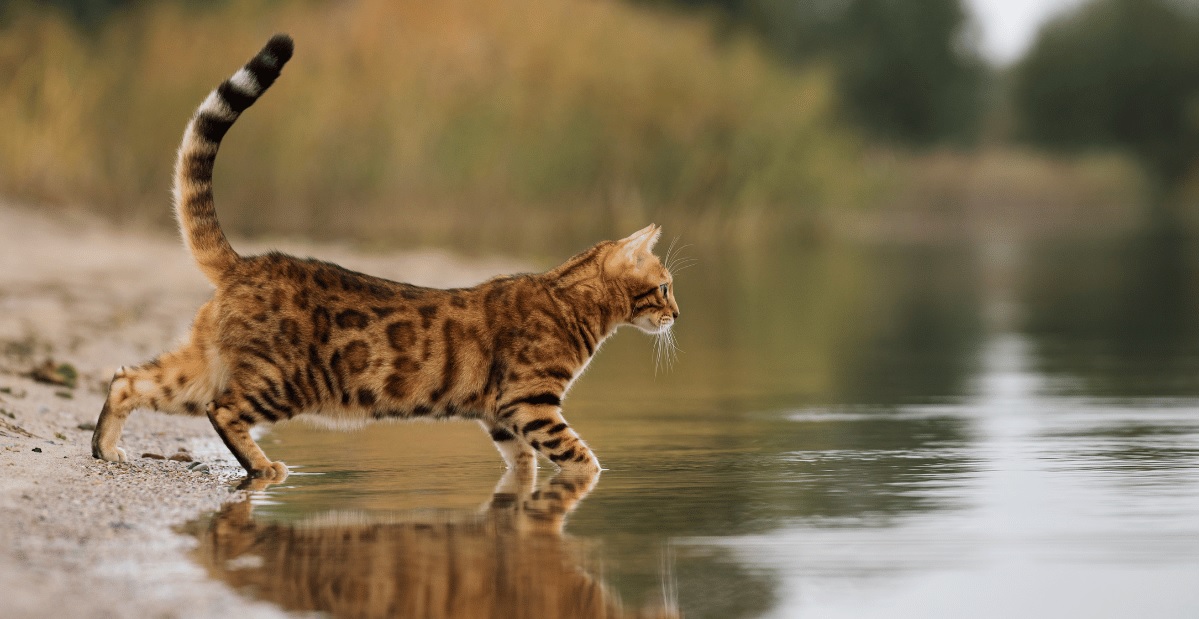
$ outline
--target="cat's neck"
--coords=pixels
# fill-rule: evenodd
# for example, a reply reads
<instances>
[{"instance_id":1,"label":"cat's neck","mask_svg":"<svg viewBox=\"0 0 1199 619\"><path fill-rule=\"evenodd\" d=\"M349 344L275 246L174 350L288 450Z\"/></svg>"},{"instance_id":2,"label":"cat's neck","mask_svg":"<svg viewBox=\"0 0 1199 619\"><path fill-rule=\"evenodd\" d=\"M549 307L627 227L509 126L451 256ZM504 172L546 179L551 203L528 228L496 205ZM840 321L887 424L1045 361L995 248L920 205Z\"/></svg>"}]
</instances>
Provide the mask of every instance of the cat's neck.
<instances>
[{"instance_id":1,"label":"cat's neck","mask_svg":"<svg viewBox=\"0 0 1199 619\"><path fill-rule=\"evenodd\" d=\"M601 343L614 332L621 323L626 313L622 310L627 301L623 295L607 289L601 278L565 284L560 281L550 281L547 288L562 313L576 324L584 331L586 354L588 358L595 353Z\"/></svg>"},{"instance_id":2,"label":"cat's neck","mask_svg":"<svg viewBox=\"0 0 1199 619\"><path fill-rule=\"evenodd\" d=\"M583 330L588 341L584 344L586 357L590 358L606 338L611 335L628 315L629 299L622 291L613 287L614 283L604 275L604 264L613 243L603 242L584 251L542 275L546 287L565 317L571 318Z\"/></svg>"}]
</instances>

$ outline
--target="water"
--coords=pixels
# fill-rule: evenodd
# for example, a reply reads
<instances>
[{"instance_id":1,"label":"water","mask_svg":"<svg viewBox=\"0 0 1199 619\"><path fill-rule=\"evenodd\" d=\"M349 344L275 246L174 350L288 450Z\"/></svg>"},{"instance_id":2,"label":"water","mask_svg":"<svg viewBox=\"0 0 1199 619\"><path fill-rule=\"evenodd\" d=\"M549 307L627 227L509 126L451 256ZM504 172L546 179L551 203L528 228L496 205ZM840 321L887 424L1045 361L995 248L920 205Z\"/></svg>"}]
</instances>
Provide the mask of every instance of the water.
<instances>
[{"instance_id":1,"label":"water","mask_svg":"<svg viewBox=\"0 0 1199 619\"><path fill-rule=\"evenodd\" d=\"M292 609L325 610L341 616L582 617L1199 617L1199 255L1188 241L1135 238L1048 248L991 243L972 247L691 249L701 263L678 277L680 355L672 370L655 373L649 339L625 330L608 343L565 402L566 415L607 467L594 488L563 486L544 468L537 486L508 477L482 430L470 424L374 426L353 434L282 425L262 440L266 452L291 464L296 474L246 503L230 506L201 528L198 562L247 593Z\"/></svg>"}]
</instances>

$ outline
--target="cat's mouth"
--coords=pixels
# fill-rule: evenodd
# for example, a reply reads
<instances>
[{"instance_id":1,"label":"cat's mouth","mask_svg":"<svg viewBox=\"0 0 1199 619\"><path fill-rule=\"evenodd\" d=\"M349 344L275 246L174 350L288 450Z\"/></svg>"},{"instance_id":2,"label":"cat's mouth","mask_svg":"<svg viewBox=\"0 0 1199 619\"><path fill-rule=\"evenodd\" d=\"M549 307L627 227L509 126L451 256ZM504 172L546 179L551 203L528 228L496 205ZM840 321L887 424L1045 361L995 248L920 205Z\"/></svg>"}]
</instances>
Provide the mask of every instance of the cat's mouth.
<instances>
[{"instance_id":1,"label":"cat's mouth","mask_svg":"<svg viewBox=\"0 0 1199 619\"><path fill-rule=\"evenodd\" d=\"M669 331L674 323L674 319L668 316L658 319L647 316L636 319L632 324L644 332L651 335L660 335Z\"/></svg>"}]
</instances>

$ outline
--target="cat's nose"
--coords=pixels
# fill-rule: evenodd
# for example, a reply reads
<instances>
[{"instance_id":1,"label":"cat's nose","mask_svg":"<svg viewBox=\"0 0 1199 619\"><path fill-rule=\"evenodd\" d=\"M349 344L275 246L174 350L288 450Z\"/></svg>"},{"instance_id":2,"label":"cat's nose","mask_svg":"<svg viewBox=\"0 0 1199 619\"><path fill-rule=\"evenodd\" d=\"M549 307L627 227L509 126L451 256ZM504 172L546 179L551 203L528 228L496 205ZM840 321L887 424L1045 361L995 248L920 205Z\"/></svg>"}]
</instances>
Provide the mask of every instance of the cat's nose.
<instances>
[{"instance_id":1,"label":"cat's nose","mask_svg":"<svg viewBox=\"0 0 1199 619\"><path fill-rule=\"evenodd\" d=\"M672 314L673 319L677 319L679 315L679 311L678 310L674 310Z\"/></svg>"}]
</instances>

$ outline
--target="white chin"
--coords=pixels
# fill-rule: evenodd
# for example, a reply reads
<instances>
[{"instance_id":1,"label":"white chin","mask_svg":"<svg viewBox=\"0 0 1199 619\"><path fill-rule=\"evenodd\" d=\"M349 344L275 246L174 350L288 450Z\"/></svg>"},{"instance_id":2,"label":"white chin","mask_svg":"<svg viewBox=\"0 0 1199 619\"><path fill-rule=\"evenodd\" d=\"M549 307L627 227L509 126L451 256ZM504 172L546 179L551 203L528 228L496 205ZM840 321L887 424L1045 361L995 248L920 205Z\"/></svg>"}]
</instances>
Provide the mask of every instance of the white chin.
<instances>
[{"instance_id":1,"label":"white chin","mask_svg":"<svg viewBox=\"0 0 1199 619\"><path fill-rule=\"evenodd\" d=\"M651 323L645 322L638 322L634 324L637 328L650 335L657 335L668 331L672 325L672 323L656 326Z\"/></svg>"}]
</instances>

